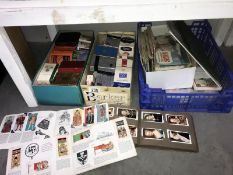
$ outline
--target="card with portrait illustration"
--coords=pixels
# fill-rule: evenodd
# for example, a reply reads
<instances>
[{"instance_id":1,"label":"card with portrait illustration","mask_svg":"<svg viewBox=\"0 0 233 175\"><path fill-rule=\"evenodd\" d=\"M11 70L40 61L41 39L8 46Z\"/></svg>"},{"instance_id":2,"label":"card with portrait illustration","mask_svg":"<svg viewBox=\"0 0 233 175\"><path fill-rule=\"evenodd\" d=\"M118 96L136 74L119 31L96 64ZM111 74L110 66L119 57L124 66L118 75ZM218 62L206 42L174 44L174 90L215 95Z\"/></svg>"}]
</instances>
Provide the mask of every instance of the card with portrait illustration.
<instances>
[{"instance_id":1,"label":"card with portrait illustration","mask_svg":"<svg viewBox=\"0 0 233 175\"><path fill-rule=\"evenodd\" d=\"M124 138L127 137L127 133L124 122L123 120L119 120L121 121L116 121L116 125L119 139L120 138Z\"/></svg>"},{"instance_id":2,"label":"card with portrait illustration","mask_svg":"<svg viewBox=\"0 0 233 175\"><path fill-rule=\"evenodd\" d=\"M132 137L137 137L137 127L134 125L128 125L129 127L130 133Z\"/></svg>"},{"instance_id":3,"label":"card with portrait illustration","mask_svg":"<svg viewBox=\"0 0 233 175\"><path fill-rule=\"evenodd\" d=\"M189 126L188 118L186 116L182 115L167 114L166 115L166 120L169 124L173 125L188 126Z\"/></svg>"},{"instance_id":4,"label":"card with portrait illustration","mask_svg":"<svg viewBox=\"0 0 233 175\"><path fill-rule=\"evenodd\" d=\"M162 129L152 128L142 128L141 130L141 134L144 139L152 139L159 140L163 140L165 137L164 131Z\"/></svg>"},{"instance_id":5,"label":"card with portrait illustration","mask_svg":"<svg viewBox=\"0 0 233 175\"><path fill-rule=\"evenodd\" d=\"M124 117L128 119L137 120L138 120L138 111L136 109L122 108L117 108L117 116L120 117Z\"/></svg>"},{"instance_id":6,"label":"card with portrait illustration","mask_svg":"<svg viewBox=\"0 0 233 175\"><path fill-rule=\"evenodd\" d=\"M101 122L105 122L109 120L108 108L108 104L107 103L103 103L101 104L97 104L96 107L96 111L97 123Z\"/></svg>"},{"instance_id":7,"label":"card with portrait illustration","mask_svg":"<svg viewBox=\"0 0 233 175\"><path fill-rule=\"evenodd\" d=\"M12 150L11 161L11 169L19 167L21 163L21 148L16 149Z\"/></svg>"},{"instance_id":8,"label":"card with portrait illustration","mask_svg":"<svg viewBox=\"0 0 233 175\"><path fill-rule=\"evenodd\" d=\"M73 110L72 125L70 125L74 128L80 127L83 126L84 122L84 110L80 108L77 108Z\"/></svg>"},{"instance_id":9,"label":"card with portrait illustration","mask_svg":"<svg viewBox=\"0 0 233 175\"><path fill-rule=\"evenodd\" d=\"M185 144L192 144L191 137L191 135L187 132L179 131L171 130L167 130L168 140L169 138L170 142L180 143Z\"/></svg>"},{"instance_id":10,"label":"card with portrait illustration","mask_svg":"<svg viewBox=\"0 0 233 175\"><path fill-rule=\"evenodd\" d=\"M69 154L68 148L68 144L67 139L66 137L62 138L58 138L57 140L57 144L58 148L57 147L58 152L58 156L60 157L65 156Z\"/></svg>"},{"instance_id":11,"label":"card with portrait illustration","mask_svg":"<svg viewBox=\"0 0 233 175\"><path fill-rule=\"evenodd\" d=\"M1 133L10 133L11 131L12 126L14 121L15 116L11 115L7 115L9 116L5 116L2 122L1 127Z\"/></svg>"},{"instance_id":12,"label":"card with portrait illustration","mask_svg":"<svg viewBox=\"0 0 233 175\"><path fill-rule=\"evenodd\" d=\"M94 115L95 107L93 106L87 106L89 107L84 107L84 111L85 121L85 125L92 124L95 122L95 113Z\"/></svg>"},{"instance_id":13,"label":"card with portrait illustration","mask_svg":"<svg viewBox=\"0 0 233 175\"><path fill-rule=\"evenodd\" d=\"M115 114L114 111L115 113L115 108L113 107L109 107L108 110L109 118L113 118Z\"/></svg>"},{"instance_id":14,"label":"card with portrait illustration","mask_svg":"<svg viewBox=\"0 0 233 175\"><path fill-rule=\"evenodd\" d=\"M141 117L143 121L148 122L160 123L164 123L163 114L155 112L146 112L142 111L141 113Z\"/></svg>"}]
</instances>

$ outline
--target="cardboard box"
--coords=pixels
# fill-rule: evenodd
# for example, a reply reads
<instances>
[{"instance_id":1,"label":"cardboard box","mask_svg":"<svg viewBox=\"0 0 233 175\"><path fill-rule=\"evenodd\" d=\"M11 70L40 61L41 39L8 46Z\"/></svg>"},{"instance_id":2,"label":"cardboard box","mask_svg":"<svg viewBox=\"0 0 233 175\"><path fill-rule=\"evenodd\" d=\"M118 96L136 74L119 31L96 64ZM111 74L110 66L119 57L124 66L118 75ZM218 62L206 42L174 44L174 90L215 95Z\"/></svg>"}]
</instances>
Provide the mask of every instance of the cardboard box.
<instances>
[{"instance_id":1,"label":"cardboard box","mask_svg":"<svg viewBox=\"0 0 233 175\"><path fill-rule=\"evenodd\" d=\"M84 103L80 85L80 82L81 78L77 81L76 85L56 85L52 84L48 85L38 85L34 80L32 86L35 95L39 104L50 105L70 105L68 106L75 105L82 106ZM91 31L80 31L80 33L86 36L92 37L94 42L94 33ZM50 53L53 47L52 47L49 52L44 62L44 64L50 61L49 60ZM39 70L35 78L36 81L36 79L40 71L41 70ZM40 69L44 66L42 65ZM90 52L92 51L90 48ZM81 71L81 75L82 77L82 73Z\"/></svg>"},{"instance_id":2,"label":"cardboard box","mask_svg":"<svg viewBox=\"0 0 233 175\"><path fill-rule=\"evenodd\" d=\"M195 73L196 67L191 67L187 68L173 70L163 71L149 72L145 72L146 78L146 82L149 86L151 88L173 89L184 88L190 88L192 87Z\"/></svg>"},{"instance_id":3,"label":"cardboard box","mask_svg":"<svg viewBox=\"0 0 233 175\"><path fill-rule=\"evenodd\" d=\"M144 73L146 77L146 82L150 88L153 88L170 89L187 88L191 88L193 84L196 69L195 64L187 66L185 66L182 68L178 68L165 70L147 71L146 71L144 67ZM152 26L151 29L153 33L154 36L169 35L171 35L169 29L167 25L160 25L158 26ZM146 28L141 27L141 31L144 31ZM193 61L190 58L191 62ZM189 57L191 57L190 54ZM142 54L141 57L142 59Z\"/></svg>"},{"instance_id":4,"label":"cardboard box","mask_svg":"<svg viewBox=\"0 0 233 175\"><path fill-rule=\"evenodd\" d=\"M86 84L87 79L88 75L89 75L93 74L96 55L96 48L95 50L95 54L93 53L92 57L89 59L87 65L83 74L82 79L80 83L83 95L84 100L86 105L92 105L97 103L101 103L105 102L110 104L111 105L126 106L130 106L131 102L131 85L128 87L118 87L98 86L91 86ZM131 35L135 36L135 32L127 32ZM115 49L117 49L115 57L115 59L118 52L118 48ZM129 66L133 62L133 58L130 63ZM99 47L98 43L96 43L97 47Z\"/></svg>"}]
</instances>

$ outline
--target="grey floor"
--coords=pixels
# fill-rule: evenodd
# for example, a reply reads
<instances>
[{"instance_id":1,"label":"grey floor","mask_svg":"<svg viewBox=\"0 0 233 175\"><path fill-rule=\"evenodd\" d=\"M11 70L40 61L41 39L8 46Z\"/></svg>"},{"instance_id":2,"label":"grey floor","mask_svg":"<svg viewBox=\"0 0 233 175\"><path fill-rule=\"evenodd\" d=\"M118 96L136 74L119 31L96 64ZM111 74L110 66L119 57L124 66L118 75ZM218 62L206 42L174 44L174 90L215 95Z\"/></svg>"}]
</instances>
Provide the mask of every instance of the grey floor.
<instances>
[{"instance_id":1,"label":"grey floor","mask_svg":"<svg viewBox=\"0 0 233 175\"><path fill-rule=\"evenodd\" d=\"M216 175L233 175L233 111L228 114L200 113L190 113L193 117L196 130L196 133L199 146L199 152L197 153L184 152L171 150L149 149L148 148L136 147L138 155L139 156L126 160L93 170L84 174L102 175L105 174L114 174L137 175L142 174L165 175L209 175L207 174ZM58 110L72 108L68 106L41 106L34 108L28 108L21 95L17 89L9 75L7 75L0 86L0 120L7 114L18 113L39 110ZM7 150L0 150L0 175L5 174L5 170L7 154ZM133 87L133 106L138 106L138 89ZM232 49L226 49L224 50L230 61L230 56L233 56ZM39 57L44 54L43 51L34 50L34 53ZM137 86L137 81L135 78L134 82ZM31 45L35 48L39 45Z\"/></svg>"}]
</instances>

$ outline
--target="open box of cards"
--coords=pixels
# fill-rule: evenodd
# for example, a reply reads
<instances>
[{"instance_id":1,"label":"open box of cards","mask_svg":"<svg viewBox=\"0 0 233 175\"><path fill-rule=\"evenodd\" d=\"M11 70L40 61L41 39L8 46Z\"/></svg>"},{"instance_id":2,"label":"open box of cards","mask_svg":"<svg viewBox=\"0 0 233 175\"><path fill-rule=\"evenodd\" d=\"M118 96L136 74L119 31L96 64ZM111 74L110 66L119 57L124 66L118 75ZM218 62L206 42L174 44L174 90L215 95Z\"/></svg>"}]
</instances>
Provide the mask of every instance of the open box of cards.
<instances>
[{"instance_id":1,"label":"open box of cards","mask_svg":"<svg viewBox=\"0 0 233 175\"><path fill-rule=\"evenodd\" d=\"M35 95L37 99L38 103L42 104L51 105L83 105L83 99L81 89L79 83L81 79L85 66L90 54L94 40L94 35L93 31L64 31L58 33L54 40L50 50L46 57L44 62L35 77L33 83L32 87Z\"/></svg>"},{"instance_id":2,"label":"open box of cards","mask_svg":"<svg viewBox=\"0 0 233 175\"><path fill-rule=\"evenodd\" d=\"M198 146L196 138L195 130L193 121L191 115L184 113L165 112L148 110L141 110L126 108L117 107L119 108L109 107L109 118L126 117L129 127L131 135L135 144L139 146L152 146L169 149L176 149L180 150L198 152Z\"/></svg>"},{"instance_id":3,"label":"open box of cards","mask_svg":"<svg viewBox=\"0 0 233 175\"><path fill-rule=\"evenodd\" d=\"M131 92L132 70L134 59L135 36L135 32L99 32L96 41L94 45L95 48L91 55L91 58L88 63L84 72L81 82L81 86L84 99L86 105L93 105L93 104L106 102L110 104L114 104L120 106L129 106L131 102Z\"/></svg>"}]
</instances>

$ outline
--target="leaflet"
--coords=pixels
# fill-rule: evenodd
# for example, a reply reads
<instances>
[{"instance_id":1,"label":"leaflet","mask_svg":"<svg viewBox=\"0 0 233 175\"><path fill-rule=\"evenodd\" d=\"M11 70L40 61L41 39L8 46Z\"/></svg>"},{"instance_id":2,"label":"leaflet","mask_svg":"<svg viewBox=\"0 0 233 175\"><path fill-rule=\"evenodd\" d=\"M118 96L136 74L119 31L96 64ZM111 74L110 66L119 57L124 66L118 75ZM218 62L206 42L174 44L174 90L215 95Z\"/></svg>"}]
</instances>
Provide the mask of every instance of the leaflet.
<instances>
[{"instance_id":1,"label":"leaflet","mask_svg":"<svg viewBox=\"0 0 233 175\"><path fill-rule=\"evenodd\" d=\"M78 174L109 164L132 157L137 155L131 135L128 126L126 119L121 117L113 120L95 124L90 126L84 126L76 130L72 130L70 134L64 133L55 137L46 139L23 143L18 146L14 146L9 149L8 154L7 169L6 174L9 175L44 175L55 174L59 175L66 174L66 175L71 174L71 175Z\"/></svg>"}]
</instances>

